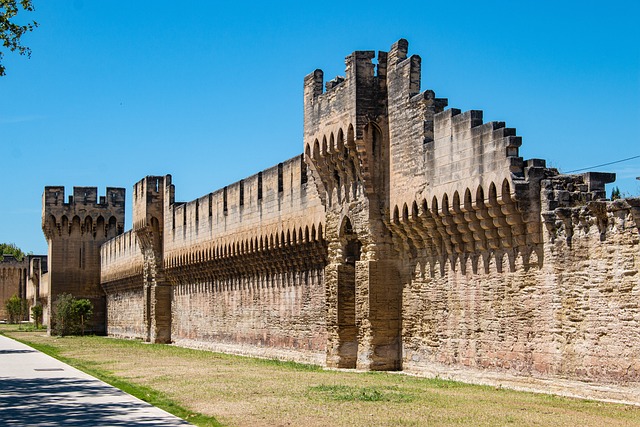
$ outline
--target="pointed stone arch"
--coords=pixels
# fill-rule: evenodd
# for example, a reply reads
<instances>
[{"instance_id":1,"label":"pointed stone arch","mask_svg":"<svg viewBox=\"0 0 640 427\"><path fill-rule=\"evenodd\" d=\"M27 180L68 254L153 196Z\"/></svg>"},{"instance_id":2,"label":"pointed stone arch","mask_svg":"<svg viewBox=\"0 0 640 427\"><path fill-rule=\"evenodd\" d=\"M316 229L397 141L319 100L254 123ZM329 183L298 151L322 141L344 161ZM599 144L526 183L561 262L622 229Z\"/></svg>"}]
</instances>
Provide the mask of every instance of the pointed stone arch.
<instances>
[{"instance_id":1,"label":"pointed stone arch","mask_svg":"<svg viewBox=\"0 0 640 427\"><path fill-rule=\"evenodd\" d=\"M356 146L355 139L355 135L354 128L352 124L349 124L349 125L347 129L347 147L351 150L355 150Z\"/></svg>"},{"instance_id":2,"label":"pointed stone arch","mask_svg":"<svg viewBox=\"0 0 640 427\"><path fill-rule=\"evenodd\" d=\"M405 224L408 223L409 216L408 207L406 203L404 203L402 211L402 220Z\"/></svg>"},{"instance_id":3,"label":"pointed stone arch","mask_svg":"<svg viewBox=\"0 0 640 427\"><path fill-rule=\"evenodd\" d=\"M338 131L337 135L336 144L336 150L339 152L343 151L344 147L344 136L342 128L341 127Z\"/></svg>"},{"instance_id":4,"label":"pointed stone arch","mask_svg":"<svg viewBox=\"0 0 640 427\"><path fill-rule=\"evenodd\" d=\"M451 206L454 212L459 212L461 204L459 192L456 190L453 195Z\"/></svg>"},{"instance_id":5,"label":"pointed stone arch","mask_svg":"<svg viewBox=\"0 0 640 427\"><path fill-rule=\"evenodd\" d=\"M489 201L492 205L497 204L498 199L497 196L497 191L496 186L494 182L491 182L489 187L488 198Z\"/></svg>"},{"instance_id":6,"label":"pointed stone arch","mask_svg":"<svg viewBox=\"0 0 640 427\"><path fill-rule=\"evenodd\" d=\"M464 209L469 212L473 210L473 201L470 189L466 188L465 190L463 202Z\"/></svg>"},{"instance_id":7,"label":"pointed stone arch","mask_svg":"<svg viewBox=\"0 0 640 427\"><path fill-rule=\"evenodd\" d=\"M59 227L58 226L57 221L55 216L51 214L50 213L45 221L45 228L46 232L45 233L48 239L56 235L59 235L60 231Z\"/></svg>"},{"instance_id":8,"label":"pointed stone arch","mask_svg":"<svg viewBox=\"0 0 640 427\"><path fill-rule=\"evenodd\" d=\"M82 234L82 230L80 217L78 215L74 215L72 218L70 226L69 234L79 235Z\"/></svg>"},{"instance_id":9,"label":"pointed stone arch","mask_svg":"<svg viewBox=\"0 0 640 427\"><path fill-rule=\"evenodd\" d=\"M445 192L442 197L441 209L441 213L444 214L448 214L449 212L449 197L447 193Z\"/></svg>"},{"instance_id":10,"label":"pointed stone arch","mask_svg":"<svg viewBox=\"0 0 640 427\"><path fill-rule=\"evenodd\" d=\"M505 203L513 201L512 200L512 198L510 186L508 179L504 178L501 188L501 198Z\"/></svg>"},{"instance_id":11,"label":"pointed stone arch","mask_svg":"<svg viewBox=\"0 0 640 427\"><path fill-rule=\"evenodd\" d=\"M482 185L478 185L477 190L476 188L475 202L477 206L484 206L485 202L485 198L484 191Z\"/></svg>"},{"instance_id":12,"label":"pointed stone arch","mask_svg":"<svg viewBox=\"0 0 640 427\"><path fill-rule=\"evenodd\" d=\"M421 204L421 209L422 209L420 213L421 216L428 215L429 215L429 209L428 204L426 199L422 199Z\"/></svg>"},{"instance_id":13,"label":"pointed stone arch","mask_svg":"<svg viewBox=\"0 0 640 427\"><path fill-rule=\"evenodd\" d=\"M337 297L331 304L335 304L337 318L329 317L330 322L335 321L335 328L337 332L337 344L331 351L334 355L334 360L329 363L341 368L355 368L357 363L358 345L358 330L356 320L356 264L360 259L361 244L354 229L352 222L348 216L344 216L341 221L338 233L342 256L335 268L337 279L335 293Z\"/></svg>"},{"instance_id":14,"label":"pointed stone arch","mask_svg":"<svg viewBox=\"0 0 640 427\"><path fill-rule=\"evenodd\" d=\"M89 215L85 217L85 218L83 226L83 233L86 233L91 235L95 237L95 234L93 224L93 218Z\"/></svg>"},{"instance_id":15,"label":"pointed stone arch","mask_svg":"<svg viewBox=\"0 0 640 427\"><path fill-rule=\"evenodd\" d=\"M115 237L117 234L117 220L115 216L111 216L108 221L107 226L107 238L109 239Z\"/></svg>"}]
</instances>

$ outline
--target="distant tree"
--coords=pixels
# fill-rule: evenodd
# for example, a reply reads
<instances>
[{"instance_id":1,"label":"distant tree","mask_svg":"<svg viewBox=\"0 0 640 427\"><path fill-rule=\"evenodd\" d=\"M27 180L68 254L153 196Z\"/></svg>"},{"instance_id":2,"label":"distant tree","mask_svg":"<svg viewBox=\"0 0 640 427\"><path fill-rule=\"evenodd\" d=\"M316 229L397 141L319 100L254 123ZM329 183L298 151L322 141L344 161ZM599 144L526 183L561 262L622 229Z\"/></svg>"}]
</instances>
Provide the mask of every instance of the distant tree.
<instances>
[{"instance_id":1,"label":"distant tree","mask_svg":"<svg viewBox=\"0 0 640 427\"><path fill-rule=\"evenodd\" d=\"M53 311L52 334L63 336L73 333L72 327L73 319L72 309L73 295L64 293L59 295L53 305Z\"/></svg>"},{"instance_id":2,"label":"distant tree","mask_svg":"<svg viewBox=\"0 0 640 427\"><path fill-rule=\"evenodd\" d=\"M32 21L22 25L15 23L15 17L21 9L25 11L34 11L32 0L0 0L0 40L2 47L12 51L16 51L21 55L25 55L30 58L31 53L31 49L21 44L21 38L26 32L30 32L38 26L38 22ZM5 76L5 68L2 64L2 60L4 55L0 50L0 76Z\"/></svg>"},{"instance_id":3,"label":"distant tree","mask_svg":"<svg viewBox=\"0 0 640 427\"><path fill-rule=\"evenodd\" d=\"M611 197L610 196L611 200L621 199L621 193L618 187L614 187L612 190Z\"/></svg>"},{"instance_id":4,"label":"distant tree","mask_svg":"<svg viewBox=\"0 0 640 427\"><path fill-rule=\"evenodd\" d=\"M26 311L27 305L25 300L20 298L15 294L5 302L5 306L9 319L9 323L17 323L24 318Z\"/></svg>"},{"instance_id":5,"label":"distant tree","mask_svg":"<svg viewBox=\"0 0 640 427\"><path fill-rule=\"evenodd\" d=\"M73 305L73 309L74 315L77 321L79 321L80 331L82 335L84 335L86 326L88 321L91 317L93 313L93 306L91 302L87 299L75 299Z\"/></svg>"},{"instance_id":6,"label":"distant tree","mask_svg":"<svg viewBox=\"0 0 640 427\"><path fill-rule=\"evenodd\" d=\"M43 309L42 305L38 304L31 307L31 313L34 320L35 325L36 329L40 327L41 323L42 323Z\"/></svg>"},{"instance_id":7,"label":"distant tree","mask_svg":"<svg viewBox=\"0 0 640 427\"><path fill-rule=\"evenodd\" d=\"M0 243L0 260L3 260L3 254L15 256L20 262L25 255L23 251L13 243Z\"/></svg>"}]
</instances>

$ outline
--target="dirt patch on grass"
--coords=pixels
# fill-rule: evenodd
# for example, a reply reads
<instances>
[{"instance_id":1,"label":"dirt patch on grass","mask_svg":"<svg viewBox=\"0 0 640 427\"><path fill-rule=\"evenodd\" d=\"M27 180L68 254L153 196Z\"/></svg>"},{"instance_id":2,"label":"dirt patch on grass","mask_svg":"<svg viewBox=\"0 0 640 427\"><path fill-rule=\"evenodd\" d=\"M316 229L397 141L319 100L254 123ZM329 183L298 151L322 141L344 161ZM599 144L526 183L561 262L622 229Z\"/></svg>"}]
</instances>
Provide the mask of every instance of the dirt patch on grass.
<instances>
[{"instance_id":1,"label":"dirt patch on grass","mask_svg":"<svg viewBox=\"0 0 640 427\"><path fill-rule=\"evenodd\" d=\"M60 355L110 373L127 381L157 390L180 405L196 412L213 416L224 424L232 426L304 426L308 427L341 426L415 426L436 425L441 426L462 425L485 426L505 425L566 426L617 426L640 425L640 408L636 407L529 393L388 373L362 373L328 370L314 366L233 356L205 351L100 337L47 337L41 333L11 332L6 334L21 340L55 347Z\"/></svg>"}]
</instances>

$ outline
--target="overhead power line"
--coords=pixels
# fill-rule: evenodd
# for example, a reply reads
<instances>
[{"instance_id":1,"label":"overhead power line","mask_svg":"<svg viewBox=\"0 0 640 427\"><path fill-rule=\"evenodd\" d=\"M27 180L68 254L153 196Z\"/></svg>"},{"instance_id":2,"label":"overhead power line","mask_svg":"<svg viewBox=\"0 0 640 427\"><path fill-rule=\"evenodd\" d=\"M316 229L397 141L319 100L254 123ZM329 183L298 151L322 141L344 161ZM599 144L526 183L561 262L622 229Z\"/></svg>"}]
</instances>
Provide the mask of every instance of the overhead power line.
<instances>
[{"instance_id":1,"label":"overhead power line","mask_svg":"<svg viewBox=\"0 0 640 427\"><path fill-rule=\"evenodd\" d=\"M591 169L595 169L601 167L619 163L635 159L640 158L640 154L635 156L631 157L611 162L597 165L578 169L565 172L563 173L572 173L586 170Z\"/></svg>"}]
</instances>

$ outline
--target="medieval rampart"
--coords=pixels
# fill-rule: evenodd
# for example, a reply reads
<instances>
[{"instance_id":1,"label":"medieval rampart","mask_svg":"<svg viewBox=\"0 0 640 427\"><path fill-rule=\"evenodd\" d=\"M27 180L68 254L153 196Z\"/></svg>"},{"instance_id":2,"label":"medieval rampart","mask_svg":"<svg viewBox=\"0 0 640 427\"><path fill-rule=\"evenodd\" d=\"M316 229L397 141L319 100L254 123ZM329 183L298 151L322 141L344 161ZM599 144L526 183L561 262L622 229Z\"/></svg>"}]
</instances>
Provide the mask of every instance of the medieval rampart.
<instances>
[{"instance_id":1,"label":"medieval rampart","mask_svg":"<svg viewBox=\"0 0 640 427\"><path fill-rule=\"evenodd\" d=\"M106 294L107 318L107 331L110 335L124 337L144 337L143 298L142 292L143 286L143 256L137 241L137 236L130 230L108 241L101 246L101 273L100 282Z\"/></svg>"},{"instance_id":2,"label":"medieval rampart","mask_svg":"<svg viewBox=\"0 0 640 427\"><path fill-rule=\"evenodd\" d=\"M215 343L240 352L256 352L255 347L267 347L275 349L298 349L304 359L318 361L325 348L324 327L321 315L324 297L323 276L324 259L323 210L313 186L308 183L305 163L297 157L191 202L183 204L168 204L165 216L165 266L167 278L172 284L172 339L185 342L194 341Z\"/></svg>"},{"instance_id":3,"label":"medieval rampart","mask_svg":"<svg viewBox=\"0 0 640 427\"><path fill-rule=\"evenodd\" d=\"M210 259L214 257L237 255L261 249L274 248L316 240L323 234L323 208L313 187L308 184L306 165L299 156L264 171L187 203L177 203L167 200L164 222L165 244L164 250L166 267L173 268L192 263L194 259Z\"/></svg>"},{"instance_id":4,"label":"medieval rampart","mask_svg":"<svg viewBox=\"0 0 640 427\"><path fill-rule=\"evenodd\" d=\"M542 180L542 186L552 199L543 200L544 229L542 250L516 256L511 251L489 259L467 258L464 263L442 266L428 258L415 258L405 264L408 279L403 292L403 367L408 370L468 381L487 380L489 374L499 372L503 377L493 375L493 383L509 382L505 374L522 387L540 387L539 379L572 380L585 381L584 388L574 393L596 397L637 401L640 369L638 348L640 312L637 302L640 294L638 272L638 200L608 202L590 201L584 177L576 176L562 179L553 178ZM608 394L605 389L587 391L586 383L625 385L618 394ZM558 198L573 199L573 203L557 206ZM558 182L574 188L570 191L558 190Z\"/></svg>"},{"instance_id":5,"label":"medieval rampart","mask_svg":"<svg viewBox=\"0 0 640 427\"><path fill-rule=\"evenodd\" d=\"M101 283L107 283L114 282L142 275L142 271L143 257L134 232L130 230L104 243L101 247Z\"/></svg>"},{"instance_id":6,"label":"medieval rampart","mask_svg":"<svg viewBox=\"0 0 640 427\"><path fill-rule=\"evenodd\" d=\"M192 201L176 202L172 176L149 176L135 184L133 194L133 229L105 243L101 250L101 285L107 295L107 333L248 354L312 361L336 367L381 370L406 370L477 382L516 383L535 388L549 382L573 381L584 395L640 401L639 216L639 199L605 202L605 184L614 180L613 174L594 173L566 176L546 166L544 160L519 158L520 137L503 122L483 123L483 112L446 109L448 102L429 90L421 92L421 59L408 54L408 42L400 40L387 52L365 51L347 56L345 75L324 83L321 69L304 77L304 154ZM45 233L60 232L66 222L44 215ZM587 382L619 386L615 393L587 392Z\"/></svg>"},{"instance_id":7,"label":"medieval rampart","mask_svg":"<svg viewBox=\"0 0 640 427\"><path fill-rule=\"evenodd\" d=\"M325 343L322 313L324 306L323 271L326 255L323 233L323 209L314 187L308 183L306 166L301 157L296 157L222 189L187 203L175 202L171 177L147 177L134 186L134 228L102 246L102 285L107 292L108 310L108 332L113 335L149 338L156 332L144 328L145 318L155 316L145 302L149 297L161 305L164 297L171 300L170 339L190 345L218 345L239 352L256 352L255 347L265 345L274 349L274 356L291 347L306 355L301 359L319 362ZM170 295L155 298L144 285L160 272L171 286ZM140 246L149 247L161 263L149 267ZM138 241L142 234L144 243Z\"/></svg>"}]
</instances>

